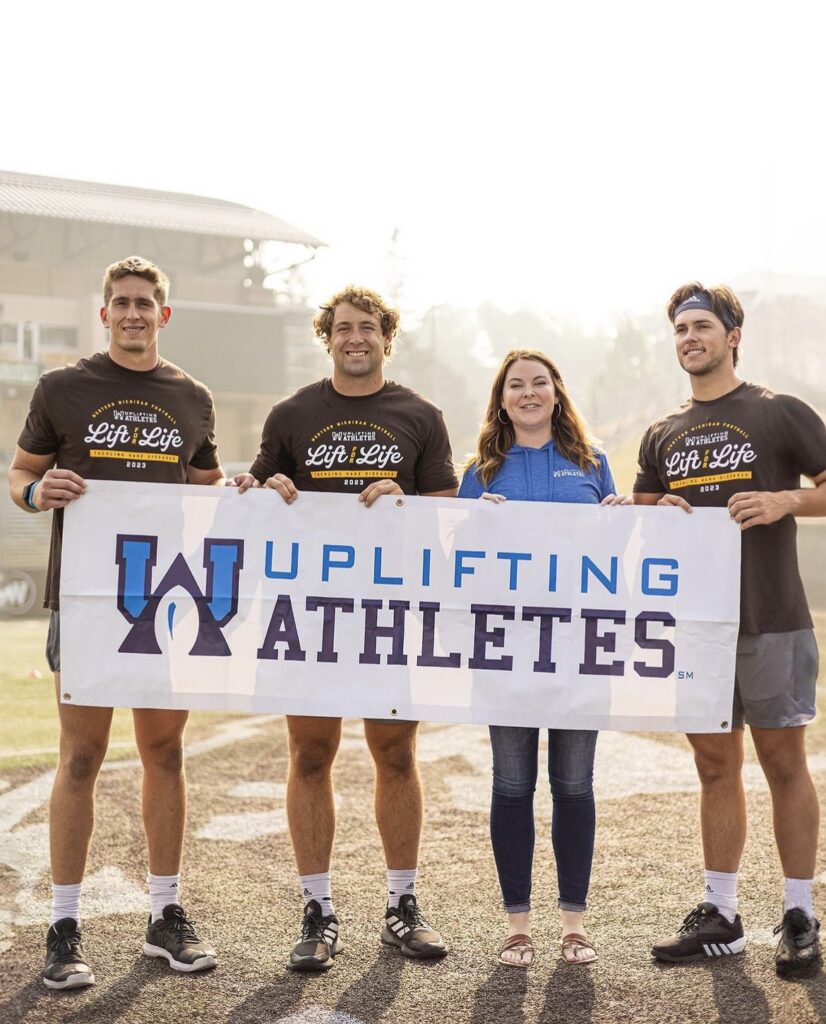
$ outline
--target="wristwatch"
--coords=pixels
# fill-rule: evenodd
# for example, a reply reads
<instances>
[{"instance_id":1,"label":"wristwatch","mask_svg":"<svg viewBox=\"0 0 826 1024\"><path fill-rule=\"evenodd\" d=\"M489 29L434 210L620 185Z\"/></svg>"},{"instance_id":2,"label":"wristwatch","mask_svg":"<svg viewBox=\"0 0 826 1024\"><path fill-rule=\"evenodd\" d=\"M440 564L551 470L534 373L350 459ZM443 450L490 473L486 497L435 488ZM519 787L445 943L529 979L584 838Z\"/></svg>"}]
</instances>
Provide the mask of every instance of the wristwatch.
<instances>
[{"instance_id":1,"label":"wristwatch","mask_svg":"<svg viewBox=\"0 0 826 1024\"><path fill-rule=\"evenodd\" d=\"M33 497L35 490L42 480L35 480L25 486L23 492L23 498L28 507L37 512L42 511L34 502Z\"/></svg>"}]
</instances>

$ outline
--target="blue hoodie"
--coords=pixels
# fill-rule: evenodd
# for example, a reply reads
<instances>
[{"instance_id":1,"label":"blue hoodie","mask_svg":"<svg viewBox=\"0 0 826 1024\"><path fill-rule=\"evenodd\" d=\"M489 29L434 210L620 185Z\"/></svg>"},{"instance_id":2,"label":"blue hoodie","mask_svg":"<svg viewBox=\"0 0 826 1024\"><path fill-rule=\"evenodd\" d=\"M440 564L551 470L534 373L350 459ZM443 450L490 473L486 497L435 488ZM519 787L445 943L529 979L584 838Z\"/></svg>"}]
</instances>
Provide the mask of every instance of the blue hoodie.
<instances>
[{"instance_id":1,"label":"blue hoodie","mask_svg":"<svg viewBox=\"0 0 826 1024\"><path fill-rule=\"evenodd\" d=\"M614 482L605 454L596 452L599 462L599 469L586 471L562 456L552 440L539 448L528 448L515 444L509 450L495 477L486 487L477 476L475 464L468 468L463 477L458 496L465 498L479 498L484 491L503 495L512 500L542 501L599 504L604 497L616 493Z\"/></svg>"}]
</instances>

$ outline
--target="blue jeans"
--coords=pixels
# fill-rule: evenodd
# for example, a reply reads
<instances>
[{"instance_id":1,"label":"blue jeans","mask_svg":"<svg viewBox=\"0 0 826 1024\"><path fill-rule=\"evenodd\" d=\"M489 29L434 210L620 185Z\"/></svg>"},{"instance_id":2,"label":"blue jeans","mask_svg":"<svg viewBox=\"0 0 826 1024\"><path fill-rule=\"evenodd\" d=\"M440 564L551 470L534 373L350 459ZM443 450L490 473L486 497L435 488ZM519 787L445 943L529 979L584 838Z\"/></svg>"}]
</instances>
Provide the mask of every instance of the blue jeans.
<instances>
[{"instance_id":1,"label":"blue jeans","mask_svg":"<svg viewBox=\"0 0 826 1024\"><path fill-rule=\"evenodd\" d=\"M493 786L490 824L491 838L505 909L509 913L530 911L532 866L535 838L533 800L538 771L539 730L535 728L490 726L493 761ZM552 821L552 841L557 870L560 910L585 911L590 878L595 832L595 807L593 791L593 771L597 731L549 729L548 771L553 804Z\"/></svg>"}]
</instances>

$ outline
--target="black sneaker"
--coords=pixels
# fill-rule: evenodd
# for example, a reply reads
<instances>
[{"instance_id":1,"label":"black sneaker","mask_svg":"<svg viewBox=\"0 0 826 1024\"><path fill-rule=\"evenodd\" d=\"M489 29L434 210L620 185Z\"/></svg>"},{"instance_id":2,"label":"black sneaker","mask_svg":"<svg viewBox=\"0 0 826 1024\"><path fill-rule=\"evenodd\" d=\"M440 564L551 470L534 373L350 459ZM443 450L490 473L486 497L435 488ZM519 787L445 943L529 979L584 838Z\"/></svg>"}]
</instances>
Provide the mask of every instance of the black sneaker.
<instances>
[{"instance_id":1,"label":"black sneaker","mask_svg":"<svg viewBox=\"0 0 826 1024\"><path fill-rule=\"evenodd\" d=\"M96 979L86 961L81 942L80 932L76 920L71 918L63 918L49 928L46 940L46 956L43 980L46 986L53 989L77 988L93 985Z\"/></svg>"},{"instance_id":2,"label":"black sneaker","mask_svg":"<svg viewBox=\"0 0 826 1024\"><path fill-rule=\"evenodd\" d=\"M406 894L400 897L399 907L388 907L385 916L385 923L380 940L385 944L398 947L404 956L420 959L432 959L445 957L447 950L441 935L424 920L414 895Z\"/></svg>"},{"instance_id":3,"label":"black sneaker","mask_svg":"<svg viewBox=\"0 0 826 1024\"><path fill-rule=\"evenodd\" d=\"M799 908L793 908L785 912L782 923L774 929L774 933L781 936L775 955L776 973L782 977L806 974L821 963L821 951L819 939L819 920L810 917Z\"/></svg>"},{"instance_id":4,"label":"black sneaker","mask_svg":"<svg viewBox=\"0 0 826 1024\"><path fill-rule=\"evenodd\" d=\"M291 953L287 968L294 971L323 971L333 966L333 958L343 949L339 937L339 921L335 915L322 916L320 904L315 900L310 900L305 907L299 939Z\"/></svg>"},{"instance_id":5,"label":"black sneaker","mask_svg":"<svg viewBox=\"0 0 826 1024\"><path fill-rule=\"evenodd\" d=\"M150 919L147 930L143 951L145 955L165 958L173 969L184 972L195 972L215 967L217 962L217 955L211 945L202 941L197 935L192 922L187 918L183 908L175 903L166 906L163 911L163 916L154 922Z\"/></svg>"},{"instance_id":6,"label":"black sneaker","mask_svg":"<svg viewBox=\"0 0 826 1024\"><path fill-rule=\"evenodd\" d=\"M717 957L743 952L746 942L740 916L736 915L733 922L729 922L712 903L702 902L686 916L677 934L662 943L652 947L651 953L656 959L671 962L685 962L699 960L705 957Z\"/></svg>"}]
</instances>

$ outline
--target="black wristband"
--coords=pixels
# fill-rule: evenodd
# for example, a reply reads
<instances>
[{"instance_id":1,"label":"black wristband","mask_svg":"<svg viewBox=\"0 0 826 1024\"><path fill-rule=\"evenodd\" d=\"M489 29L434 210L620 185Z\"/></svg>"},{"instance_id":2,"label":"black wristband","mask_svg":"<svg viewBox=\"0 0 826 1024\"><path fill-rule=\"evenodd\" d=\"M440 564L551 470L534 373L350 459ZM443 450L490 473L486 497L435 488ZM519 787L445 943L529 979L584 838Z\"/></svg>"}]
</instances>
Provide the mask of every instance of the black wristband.
<instances>
[{"instance_id":1,"label":"black wristband","mask_svg":"<svg viewBox=\"0 0 826 1024\"><path fill-rule=\"evenodd\" d=\"M27 506L34 511L43 511L33 502L33 495L36 488L41 482L41 480L35 480L26 485L23 492L23 498Z\"/></svg>"}]
</instances>

